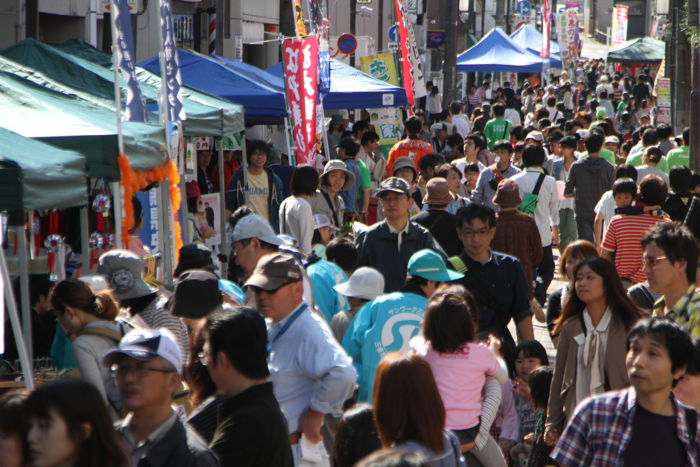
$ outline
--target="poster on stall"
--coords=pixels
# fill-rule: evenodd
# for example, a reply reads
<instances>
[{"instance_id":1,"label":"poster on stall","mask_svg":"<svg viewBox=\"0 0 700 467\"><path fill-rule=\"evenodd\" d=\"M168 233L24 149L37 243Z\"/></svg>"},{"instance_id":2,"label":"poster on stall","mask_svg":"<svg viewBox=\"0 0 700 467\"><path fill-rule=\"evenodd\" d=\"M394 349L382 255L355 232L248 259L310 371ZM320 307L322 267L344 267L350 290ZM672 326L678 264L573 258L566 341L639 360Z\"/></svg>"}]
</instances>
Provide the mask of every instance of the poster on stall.
<instances>
[{"instance_id":1,"label":"poster on stall","mask_svg":"<svg viewBox=\"0 0 700 467\"><path fill-rule=\"evenodd\" d=\"M612 19L612 48L623 43L627 40L627 33L629 10L629 5L618 5L613 8Z\"/></svg>"},{"instance_id":2,"label":"poster on stall","mask_svg":"<svg viewBox=\"0 0 700 467\"><path fill-rule=\"evenodd\" d=\"M394 55L393 53L381 53L376 55L365 56L360 58L360 69L364 72L377 79L397 86L399 85L398 77Z\"/></svg>"},{"instance_id":3,"label":"poster on stall","mask_svg":"<svg viewBox=\"0 0 700 467\"><path fill-rule=\"evenodd\" d=\"M205 243L215 254L219 252L221 243L220 220L221 213L220 204L220 198L218 193L210 193L212 194L201 195L197 210L195 217L195 224L199 232Z\"/></svg>"},{"instance_id":4,"label":"poster on stall","mask_svg":"<svg viewBox=\"0 0 700 467\"><path fill-rule=\"evenodd\" d=\"M655 89L656 96L655 119L655 124L664 123L671 123L671 78L663 77L658 79Z\"/></svg>"},{"instance_id":5,"label":"poster on stall","mask_svg":"<svg viewBox=\"0 0 700 467\"><path fill-rule=\"evenodd\" d=\"M319 41L318 36L305 36L307 37L285 39L282 46L285 86L288 103L293 122L293 133L296 150L296 165L313 163L315 157L316 135L316 122L318 63L318 53Z\"/></svg>"}]
</instances>

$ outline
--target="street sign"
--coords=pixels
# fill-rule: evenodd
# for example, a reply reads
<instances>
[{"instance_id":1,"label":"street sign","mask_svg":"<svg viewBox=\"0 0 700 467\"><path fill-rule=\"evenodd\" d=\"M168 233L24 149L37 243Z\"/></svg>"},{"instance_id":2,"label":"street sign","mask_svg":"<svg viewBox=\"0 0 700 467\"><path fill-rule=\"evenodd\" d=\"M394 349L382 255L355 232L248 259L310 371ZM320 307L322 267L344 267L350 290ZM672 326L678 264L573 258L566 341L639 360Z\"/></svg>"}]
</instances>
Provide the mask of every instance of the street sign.
<instances>
[{"instance_id":1,"label":"street sign","mask_svg":"<svg viewBox=\"0 0 700 467\"><path fill-rule=\"evenodd\" d=\"M390 42L398 42L398 32L397 25L395 24L388 29L388 38Z\"/></svg>"},{"instance_id":2,"label":"street sign","mask_svg":"<svg viewBox=\"0 0 700 467\"><path fill-rule=\"evenodd\" d=\"M357 40L354 35L347 33L341 35L338 39L337 43L339 51L346 54L351 54L356 51L357 45Z\"/></svg>"},{"instance_id":3,"label":"street sign","mask_svg":"<svg viewBox=\"0 0 700 467\"><path fill-rule=\"evenodd\" d=\"M389 50L393 52L397 52L399 49L399 43L397 42L392 42L394 41L390 42L389 41L388 46Z\"/></svg>"},{"instance_id":4,"label":"street sign","mask_svg":"<svg viewBox=\"0 0 700 467\"><path fill-rule=\"evenodd\" d=\"M525 16L530 15L531 8L531 4L526 0L520 0L516 2L516 7L515 11L517 14Z\"/></svg>"}]
</instances>

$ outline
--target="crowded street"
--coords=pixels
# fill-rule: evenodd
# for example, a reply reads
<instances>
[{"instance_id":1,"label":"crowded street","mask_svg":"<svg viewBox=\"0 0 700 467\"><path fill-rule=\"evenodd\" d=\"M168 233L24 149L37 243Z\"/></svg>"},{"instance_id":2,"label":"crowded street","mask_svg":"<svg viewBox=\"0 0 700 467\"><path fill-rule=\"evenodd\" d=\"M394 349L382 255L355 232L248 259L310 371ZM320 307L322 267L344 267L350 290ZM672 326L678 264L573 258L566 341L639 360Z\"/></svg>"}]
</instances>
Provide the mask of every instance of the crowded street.
<instances>
[{"instance_id":1,"label":"crowded street","mask_svg":"<svg viewBox=\"0 0 700 467\"><path fill-rule=\"evenodd\" d=\"M0 467L241 467L618 467L700 467L700 158L700 80L700 1L513 0L15 0L0 10Z\"/></svg>"}]
</instances>

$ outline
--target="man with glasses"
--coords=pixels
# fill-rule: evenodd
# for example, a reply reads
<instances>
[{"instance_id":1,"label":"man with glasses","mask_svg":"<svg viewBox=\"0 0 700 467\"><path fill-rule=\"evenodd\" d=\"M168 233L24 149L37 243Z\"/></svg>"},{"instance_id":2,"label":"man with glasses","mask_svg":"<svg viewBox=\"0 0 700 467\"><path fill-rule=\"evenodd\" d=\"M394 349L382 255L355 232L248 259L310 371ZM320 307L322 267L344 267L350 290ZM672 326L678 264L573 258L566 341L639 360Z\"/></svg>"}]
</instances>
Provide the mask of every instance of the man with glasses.
<instances>
[{"instance_id":1,"label":"man with glasses","mask_svg":"<svg viewBox=\"0 0 700 467\"><path fill-rule=\"evenodd\" d=\"M656 292L661 293L662 297L655 303L653 310L654 316L666 316L685 328L688 333L694 338L700 337L700 291L696 290L697 257L698 249L696 239L687 227L674 223L662 223L645 233L641 240L641 244L644 252L643 260L644 268L650 288Z\"/></svg>"},{"instance_id":2,"label":"man with glasses","mask_svg":"<svg viewBox=\"0 0 700 467\"><path fill-rule=\"evenodd\" d=\"M528 288L520 261L512 256L492 251L490 246L495 234L496 217L494 211L487 207L473 203L457 211L457 234L464 248L463 253L449 260L453 267L459 272L464 274L463 284L473 294L479 305L479 331L484 334L491 333L502 340L506 357L515 349L515 343L507 326L511 319L515 320L517 334L520 341L534 339L531 314L528 297Z\"/></svg>"},{"instance_id":3,"label":"man with glasses","mask_svg":"<svg viewBox=\"0 0 700 467\"><path fill-rule=\"evenodd\" d=\"M224 465L293 467L294 463L285 419L273 392L273 386L269 379L270 374L267 363L268 341L264 318L255 309L242 307L236 308L225 307L207 317L205 329L206 338L203 352L200 356L218 390L227 396L218 406L218 423L210 445Z\"/></svg>"},{"instance_id":4,"label":"man with glasses","mask_svg":"<svg viewBox=\"0 0 700 467\"><path fill-rule=\"evenodd\" d=\"M341 415L344 401L351 397L355 386L356 374L351 361L345 352L337 343L322 317L311 311L307 303L303 301L302 268L292 256L280 253L263 256L245 285L253 291L258 310L268 321L269 359L268 363L275 396L287 421L290 442L297 465L329 466L329 460L322 443L321 426L324 414Z\"/></svg>"},{"instance_id":5,"label":"man with glasses","mask_svg":"<svg viewBox=\"0 0 700 467\"><path fill-rule=\"evenodd\" d=\"M218 466L219 462L214 454L207 448L206 444L190 426L182 422L172 407L173 397L181 383L182 354L172 335L165 329L137 329L126 334L115 349L104 356L104 364L111 366L122 401L123 408L128 414L116 427L131 455L133 465L204 466Z\"/></svg>"},{"instance_id":6,"label":"man with glasses","mask_svg":"<svg viewBox=\"0 0 700 467\"><path fill-rule=\"evenodd\" d=\"M376 269L385 277L385 292L391 292L399 290L404 284L408 261L415 252L427 248L432 249L444 255L443 249L434 239L430 232L426 228L409 220L409 210L411 203L410 185L403 179L396 177L390 177L383 181L377 194L385 219L357 235L355 242L358 253L358 266L368 266Z\"/></svg>"}]
</instances>

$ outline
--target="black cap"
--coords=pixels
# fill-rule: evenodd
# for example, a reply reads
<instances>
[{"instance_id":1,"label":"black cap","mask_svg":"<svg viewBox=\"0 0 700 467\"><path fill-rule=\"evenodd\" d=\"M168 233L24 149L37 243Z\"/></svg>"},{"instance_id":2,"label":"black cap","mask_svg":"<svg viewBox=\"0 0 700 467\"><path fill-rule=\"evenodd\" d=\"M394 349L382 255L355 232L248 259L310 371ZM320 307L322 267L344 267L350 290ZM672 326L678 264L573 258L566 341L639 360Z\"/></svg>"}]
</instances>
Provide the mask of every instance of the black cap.
<instances>
[{"instance_id":1,"label":"black cap","mask_svg":"<svg viewBox=\"0 0 700 467\"><path fill-rule=\"evenodd\" d=\"M180 252L180 257L179 262L174 272L174 276L177 278L185 271L193 269L200 269L207 270L212 272L216 272L216 267L213 262L211 250L204 245L193 243L181 247Z\"/></svg>"},{"instance_id":2,"label":"black cap","mask_svg":"<svg viewBox=\"0 0 700 467\"><path fill-rule=\"evenodd\" d=\"M174 292L169 300L168 305L168 310L175 316L198 319L206 316L222 305L223 301L223 297L219 288L218 279L214 274L209 271L201 270L189 270L181 274L175 288Z\"/></svg>"}]
</instances>

